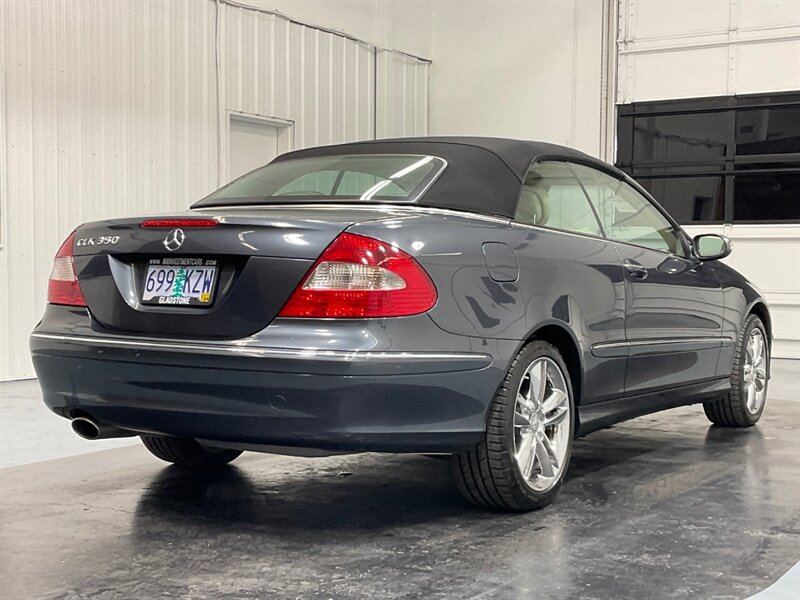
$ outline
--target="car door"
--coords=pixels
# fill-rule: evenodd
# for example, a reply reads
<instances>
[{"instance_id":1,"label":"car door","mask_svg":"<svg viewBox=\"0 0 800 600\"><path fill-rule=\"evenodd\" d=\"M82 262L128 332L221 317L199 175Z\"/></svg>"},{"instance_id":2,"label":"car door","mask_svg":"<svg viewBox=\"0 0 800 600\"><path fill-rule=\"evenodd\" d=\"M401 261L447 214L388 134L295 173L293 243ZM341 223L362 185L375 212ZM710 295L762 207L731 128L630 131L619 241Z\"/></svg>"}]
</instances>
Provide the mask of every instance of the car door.
<instances>
[{"instance_id":1,"label":"car door","mask_svg":"<svg viewBox=\"0 0 800 600\"><path fill-rule=\"evenodd\" d=\"M526 174L512 227L515 238L513 247L520 269L519 284L526 308L527 329L553 324L570 329L582 352L584 380L581 392L581 404L586 406L622 396L626 358L624 354L596 355L590 350L597 344L619 344L625 342L624 310L624 278L620 262L612 243L604 238L598 220L590 203L568 164L562 161L546 160L533 163Z\"/></svg>"},{"instance_id":2,"label":"car door","mask_svg":"<svg viewBox=\"0 0 800 600\"><path fill-rule=\"evenodd\" d=\"M691 256L685 236L655 204L634 186L622 179L584 165L572 164L573 168L594 205L607 238L612 240L621 260L625 277L625 324L628 359L625 380L625 395L634 395L684 385L715 378L722 340L723 298L721 286L710 268Z\"/></svg>"}]
</instances>

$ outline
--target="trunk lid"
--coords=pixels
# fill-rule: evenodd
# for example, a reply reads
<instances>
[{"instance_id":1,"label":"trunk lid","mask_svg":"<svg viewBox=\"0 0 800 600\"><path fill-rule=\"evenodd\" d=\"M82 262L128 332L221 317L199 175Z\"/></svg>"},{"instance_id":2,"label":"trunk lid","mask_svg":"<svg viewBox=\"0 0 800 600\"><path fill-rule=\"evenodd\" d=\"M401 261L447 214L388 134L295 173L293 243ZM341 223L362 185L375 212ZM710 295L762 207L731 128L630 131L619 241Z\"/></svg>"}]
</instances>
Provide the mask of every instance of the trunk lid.
<instances>
[{"instance_id":1,"label":"trunk lid","mask_svg":"<svg viewBox=\"0 0 800 600\"><path fill-rule=\"evenodd\" d=\"M82 225L76 232L73 258L78 279L96 328L103 331L155 337L198 339L235 339L254 334L269 325L317 258L338 235L353 223L389 217L399 211L377 207L320 206L223 208L198 210L179 214L100 221ZM202 305L149 304L144 302L144 291L162 264L176 267L165 268L166 273L186 264L181 281L189 274L189 286L194 285L194 273L200 286L202 277L211 278L210 270L214 271L210 301ZM192 219L213 218L219 222L218 226L205 228L182 227L181 244L165 243L175 228L142 228L144 219ZM190 265L204 265L206 269L198 269Z\"/></svg>"}]
</instances>

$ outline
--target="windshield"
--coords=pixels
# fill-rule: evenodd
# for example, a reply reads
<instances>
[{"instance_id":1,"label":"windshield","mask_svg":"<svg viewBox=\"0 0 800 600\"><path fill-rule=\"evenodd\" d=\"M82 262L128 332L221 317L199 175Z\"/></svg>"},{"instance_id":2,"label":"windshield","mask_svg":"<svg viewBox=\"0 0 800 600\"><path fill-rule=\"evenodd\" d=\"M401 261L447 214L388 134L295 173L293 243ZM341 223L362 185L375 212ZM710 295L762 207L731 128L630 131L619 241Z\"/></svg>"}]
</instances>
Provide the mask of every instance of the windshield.
<instances>
[{"instance_id":1,"label":"windshield","mask_svg":"<svg viewBox=\"0 0 800 600\"><path fill-rule=\"evenodd\" d=\"M292 159L274 162L242 176L199 202L195 206L242 204L284 203L324 201L397 202L414 202L443 170L446 165L445 161L437 157L417 155L378 155L361 154Z\"/></svg>"}]
</instances>

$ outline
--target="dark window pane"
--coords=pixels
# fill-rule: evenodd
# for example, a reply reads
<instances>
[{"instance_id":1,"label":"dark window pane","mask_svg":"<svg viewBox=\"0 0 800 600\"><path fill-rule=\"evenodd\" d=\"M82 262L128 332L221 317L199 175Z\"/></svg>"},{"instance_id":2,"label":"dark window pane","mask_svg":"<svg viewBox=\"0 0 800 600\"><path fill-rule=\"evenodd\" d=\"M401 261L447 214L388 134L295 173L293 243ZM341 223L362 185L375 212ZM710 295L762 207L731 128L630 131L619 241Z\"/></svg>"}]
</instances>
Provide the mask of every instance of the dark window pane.
<instances>
[{"instance_id":1,"label":"dark window pane","mask_svg":"<svg viewBox=\"0 0 800 600\"><path fill-rule=\"evenodd\" d=\"M724 97L714 97L657 101L634 103L630 106L629 112L640 113L667 113L708 111L733 107L735 103L735 98L726 96Z\"/></svg>"},{"instance_id":2,"label":"dark window pane","mask_svg":"<svg viewBox=\"0 0 800 600\"><path fill-rule=\"evenodd\" d=\"M758 110L741 110L736 112L736 155L745 155L793 153L800 153L800 106L795 107L769 108Z\"/></svg>"},{"instance_id":3,"label":"dark window pane","mask_svg":"<svg viewBox=\"0 0 800 600\"><path fill-rule=\"evenodd\" d=\"M728 112L714 112L677 115L638 117L634 119L634 141L633 162L673 162L677 163L690 162L712 162L725 160L728 136Z\"/></svg>"},{"instance_id":4,"label":"dark window pane","mask_svg":"<svg viewBox=\"0 0 800 600\"><path fill-rule=\"evenodd\" d=\"M755 160L751 157L747 162L738 162L735 167L735 172L738 173L742 171L763 171L774 172L783 171L788 172L800 170L800 160L795 161L777 162L762 162Z\"/></svg>"},{"instance_id":5,"label":"dark window pane","mask_svg":"<svg viewBox=\"0 0 800 600\"><path fill-rule=\"evenodd\" d=\"M724 221L725 177L679 177L674 178L640 179L639 183L666 209L675 220L682 224L698 222Z\"/></svg>"},{"instance_id":6,"label":"dark window pane","mask_svg":"<svg viewBox=\"0 0 800 600\"><path fill-rule=\"evenodd\" d=\"M618 142L620 165L637 180L681 223L693 223L735 221L800 221L800 93L794 92L720 98L680 100L634 104L619 108L620 121Z\"/></svg>"},{"instance_id":7,"label":"dark window pane","mask_svg":"<svg viewBox=\"0 0 800 600\"><path fill-rule=\"evenodd\" d=\"M633 135L634 117L629 117L619 116L617 123L617 158L616 156L617 165L630 165L633 159Z\"/></svg>"},{"instance_id":8,"label":"dark window pane","mask_svg":"<svg viewBox=\"0 0 800 600\"><path fill-rule=\"evenodd\" d=\"M735 221L800 220L800 173L784 173L767 175L736 175L734 185L734 212L733 216Z\"/></svg>"},{"instance_id":9,"label":"dark window pane","mask_svg":"<svg viewBox=\"0 0 800 600\"><path fill-rule=\"evenodd\" d=\"M762 94L739 96L736 99L736 107L761 106L771 104L781 104L800 103L800 94L793 92L779 92L772 94Z\"/></svg>"},{"instance_id":10,"label":"dark window pane","mask_svg":"<svg viewBox=\"0 0 800 600\"><path fill-rule=\"evenodd\" d=\"M644 177L693 176L712 176L718 172L721 176L726 169L725 163L721 163L714 165L666 165L652 166L648 165L644 166L634 165L631 170L633 178Z\"/></svg>"}]
</instances>

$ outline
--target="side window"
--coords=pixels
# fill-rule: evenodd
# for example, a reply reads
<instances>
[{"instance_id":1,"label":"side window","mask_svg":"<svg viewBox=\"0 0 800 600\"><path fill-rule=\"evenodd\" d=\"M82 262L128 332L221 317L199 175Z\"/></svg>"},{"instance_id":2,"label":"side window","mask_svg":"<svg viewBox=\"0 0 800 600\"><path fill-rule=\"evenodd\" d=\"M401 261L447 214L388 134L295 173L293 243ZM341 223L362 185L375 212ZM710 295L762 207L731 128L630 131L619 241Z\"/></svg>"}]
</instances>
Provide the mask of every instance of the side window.
<instances>
[{"instance_id":1,"label":"side window","mask_svg":"<svg viewBox=\"0 0 800 600\"><path fill-rule=\"evenodd\" d=\"M603 236L590 204L567 163L546 161L533 164L526 175L520 194L515 216L516 221L527 224L544 226L560 230L597 236Z\"/></svg>"},{"instance_id":2,"label":"side window","mask_svg":"<svg viewBox=\"0 0 800 600\"><path fill-rule=\"evenodd\" d=\"M599 216L607 237L613 240L637 245L668 253L685 256L678 231L650 201L627 183L594 169L573 163L572 167L586 190Z\"/></svg>"}]
</instances>

